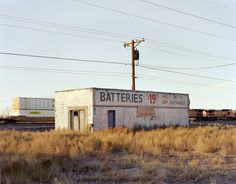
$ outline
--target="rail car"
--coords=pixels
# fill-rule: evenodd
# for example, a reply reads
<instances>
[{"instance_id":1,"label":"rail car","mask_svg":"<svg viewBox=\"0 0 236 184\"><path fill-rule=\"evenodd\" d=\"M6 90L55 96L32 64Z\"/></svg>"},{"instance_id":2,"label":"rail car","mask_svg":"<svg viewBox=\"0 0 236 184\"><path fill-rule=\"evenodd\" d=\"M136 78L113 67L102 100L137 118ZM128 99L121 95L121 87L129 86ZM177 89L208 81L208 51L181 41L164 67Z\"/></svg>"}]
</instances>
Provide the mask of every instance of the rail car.
<instances>
[{"instance_id":1,"label":"rail car","mask_svg":"<svg viewBox=\"0 0 236 184\"><path fill-rule=\"evenodd\" d=\"M54 122L54 99L52 98L41 98L21 97L14 97L13 100L12 110L9 117L2 117L0 120L3 122Z\"/></svg>"},{"instance_id":2,"label":"rail car","mask_svg":"<svg viewBox=\"0 0 236 184\"><path fill-rule=\"evenodd\" d=\"M201 121L208 121L225 120L236 120L236 110L228 109L223 109L219 110L215 109L190 109L189 112L189 116L190 120Z\"/></svg>"}]
</instances>

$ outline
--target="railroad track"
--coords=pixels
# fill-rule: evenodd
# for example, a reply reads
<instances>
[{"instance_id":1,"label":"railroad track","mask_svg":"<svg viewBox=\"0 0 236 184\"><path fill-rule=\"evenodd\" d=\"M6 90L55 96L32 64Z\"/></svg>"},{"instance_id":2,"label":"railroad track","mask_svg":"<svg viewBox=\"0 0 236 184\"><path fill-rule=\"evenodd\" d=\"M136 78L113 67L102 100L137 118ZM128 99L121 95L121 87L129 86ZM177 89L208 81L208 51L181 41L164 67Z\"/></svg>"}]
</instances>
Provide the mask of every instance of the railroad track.
<instances>
[{"instance_id":1,"label":"railroad track","mask_svg":"<svg viewBox=\"0 0 236 184\"><path fill-rule=\"evenodd\" d=\"M55 127L54 123L3 123L1 124L0 125L0 130L8 130L25 131L46 131L53 130Z\"/></svg>"}]
</instances>

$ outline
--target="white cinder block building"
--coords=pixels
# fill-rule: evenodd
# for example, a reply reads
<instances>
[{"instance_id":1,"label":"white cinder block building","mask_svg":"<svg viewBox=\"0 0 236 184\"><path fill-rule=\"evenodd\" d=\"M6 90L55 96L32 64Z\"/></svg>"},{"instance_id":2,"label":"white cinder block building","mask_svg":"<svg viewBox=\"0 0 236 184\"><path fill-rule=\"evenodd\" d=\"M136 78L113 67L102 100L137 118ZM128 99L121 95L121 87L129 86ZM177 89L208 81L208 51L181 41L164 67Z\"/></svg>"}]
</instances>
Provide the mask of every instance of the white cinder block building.
<instances>
[{"instance_id":1,"label":"white cinder block building","mask_svg":"<svg viewBox=\"0 0 236 184\"><path fill-rule=\"evenodd\" d=\"M55 94L55 125L56 129L67 129L78 130L82 132L88 132L94 130L106 129L116 127L126 127L131 129L138 125L145 126L159 126L166 125L164 126L174 125L189 126L189 120L188 116L189 106L189 98L188 94L165 93L161 92L143 91L137 91L114 89L90 88L85 89L81 89L58 91Z\"/></svg>"}]
</instances>

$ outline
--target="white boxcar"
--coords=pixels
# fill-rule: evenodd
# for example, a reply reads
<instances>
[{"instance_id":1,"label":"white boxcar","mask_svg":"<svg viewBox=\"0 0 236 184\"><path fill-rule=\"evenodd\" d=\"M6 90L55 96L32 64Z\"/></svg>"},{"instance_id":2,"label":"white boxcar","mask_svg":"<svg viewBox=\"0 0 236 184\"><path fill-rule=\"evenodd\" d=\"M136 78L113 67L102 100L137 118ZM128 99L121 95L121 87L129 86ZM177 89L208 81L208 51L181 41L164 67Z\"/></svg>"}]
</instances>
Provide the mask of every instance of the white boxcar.
<instances>
[{"instance_id":1,"label":"white boxcar","mask_svg":"<svg viewBox=\"0 0 236 184\"><path fill-rule=\"evenodd\" d=\"M174 125L189 126L189 120L188 116L189 106L189 98L188 94L165 93L161 92L143 91L137 91L114 89L89 88L85 89L81 89L58 91L55 94L55 129L69 129L78 130L82 132L86 132L94 130L98 130L116 127L127 127L132 129L136 126L150 127L155 126L164 126Z\"/></svg>"},{"instance_id":2,"label":"white boxcar","mask_svg":"<svg viewBox=\"0 0 236 184\"><path fill-rule=\"evenodd\" d=\"M14 97L13 100L13 106L11 114L11 116L16 116L35 117L54 117L54 99L50 98L37 98L19 97Z\"/></svg>"}]
</instances>

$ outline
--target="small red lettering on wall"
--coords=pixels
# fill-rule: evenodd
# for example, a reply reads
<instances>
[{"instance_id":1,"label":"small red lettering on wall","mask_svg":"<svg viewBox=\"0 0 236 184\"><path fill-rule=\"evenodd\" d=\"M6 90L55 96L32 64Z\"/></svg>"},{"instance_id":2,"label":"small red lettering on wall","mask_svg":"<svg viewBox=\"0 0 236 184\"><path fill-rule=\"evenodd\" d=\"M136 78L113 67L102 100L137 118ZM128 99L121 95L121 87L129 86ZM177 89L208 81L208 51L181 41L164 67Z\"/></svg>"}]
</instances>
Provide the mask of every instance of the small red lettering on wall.
<instances>
[{"instance_id":1,"label":"small red lettering on wall","mask_svg":"<svg viewBox=\"0 0 236 184\"><path fill-rule=\"evenodd\" d=\"M153 94L149 94L148 97L150 104L155 104L157 102L158 96L159 95Z\"/></svg>"}]
</instances>

